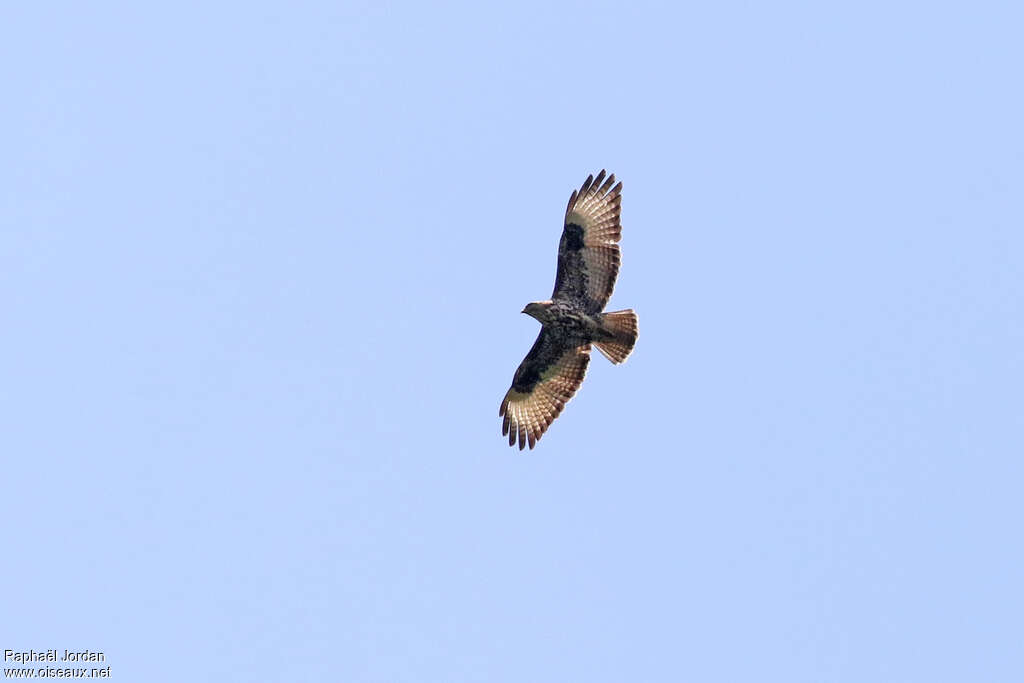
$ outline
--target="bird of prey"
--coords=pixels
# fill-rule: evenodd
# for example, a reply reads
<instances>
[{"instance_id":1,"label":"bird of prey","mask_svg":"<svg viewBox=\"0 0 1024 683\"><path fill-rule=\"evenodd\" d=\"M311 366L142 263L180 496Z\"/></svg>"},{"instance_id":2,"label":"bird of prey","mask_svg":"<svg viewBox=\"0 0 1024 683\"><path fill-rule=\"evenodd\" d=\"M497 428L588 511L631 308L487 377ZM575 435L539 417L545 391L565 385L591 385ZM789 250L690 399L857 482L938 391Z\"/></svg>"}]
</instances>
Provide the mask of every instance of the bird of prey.
<instances>
[{"instance_id":1,"label":"bird of prey","mask_svg":"<svg viewBox=\"0 0 1024 683\"><path fill-rule=\"evenodd\" d=\"M619 245L622 183L602 171L595 177L589 176L578 191L573 191L568 203L558 251L556 281L550 300L528 303L523 311L543 324L540 334L515 373L511 386L500 405L499 416L503 417L503 435L508 435L510 447L518 444L520 451L528 444L531 450L582 383L590 358L592 343L614 364L623 363L632 351L638 335L637 315L632 309L602 313L612 293L621 261Z\"/></svg>"}]
</instances>

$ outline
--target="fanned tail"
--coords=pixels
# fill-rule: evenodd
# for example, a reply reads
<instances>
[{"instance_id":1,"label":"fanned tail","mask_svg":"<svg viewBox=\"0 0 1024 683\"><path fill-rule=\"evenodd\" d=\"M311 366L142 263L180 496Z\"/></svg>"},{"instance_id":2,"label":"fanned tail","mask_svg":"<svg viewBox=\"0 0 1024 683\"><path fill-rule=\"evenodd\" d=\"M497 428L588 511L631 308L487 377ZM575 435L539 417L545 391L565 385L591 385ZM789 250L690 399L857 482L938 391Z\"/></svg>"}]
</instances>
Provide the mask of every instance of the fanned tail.
<instances>
[{"instance_id":1,"label":"fanned tail","mask_svg":"<svg viewBox=\"0 0 1024 683\"><path fill-rule=\"evenodd\" d=\"M634 348L638 335L638 319L636 313L631 309L602 314L602 322L604 330L614 336L611 340L593 342L600 352L613 363L618 364L626 360Z\"/></svg>"}]
</instances>

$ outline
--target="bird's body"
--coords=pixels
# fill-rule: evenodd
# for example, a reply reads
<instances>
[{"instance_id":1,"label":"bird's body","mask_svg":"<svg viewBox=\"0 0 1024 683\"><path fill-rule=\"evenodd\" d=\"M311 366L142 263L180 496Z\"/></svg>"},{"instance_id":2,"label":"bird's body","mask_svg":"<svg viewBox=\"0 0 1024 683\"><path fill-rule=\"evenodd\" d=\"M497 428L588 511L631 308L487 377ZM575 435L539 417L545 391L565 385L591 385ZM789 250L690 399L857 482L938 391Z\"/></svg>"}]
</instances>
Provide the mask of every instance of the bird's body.
<instances>
[{"instance_id":1,"label":"bird's body","mask_svg":"<svg viewBox=\"0 0 1024 683\"><path fill-rule=\"evenodd\" d=\"M592 341L592 337L600 333L600 318L587 312L569 301L559 300L554 300L549 302L534 302L528 305L524 312L533 317L553 331L557 330L564 338L567 344L571 340L576 340L581 343Z\"/></svg>"},{"instance_id":2,"label":"bird's body","mask_svg":"<svg viewBox=\"0 0 1024 683\"><path fill-rule=\"evenodd\" d=\"M631 310L602 313L614 286L621 259L618 244L620 237L621 183L615 185L613 174L606 179L603 169L595 179L591 175L579 190L572 193L566 213L559 249L555 288L551 300L531 303L522 310L542 323L542 330L533 346L515 373L511 387L502 402L498 415L504 416L503 433L509 435L509 443L523 448L528 444L531 449L582 383L590 357L592 343L613 363L622 363L633 349L637 336L637 315Z\"/></svg>"}]
</instances>

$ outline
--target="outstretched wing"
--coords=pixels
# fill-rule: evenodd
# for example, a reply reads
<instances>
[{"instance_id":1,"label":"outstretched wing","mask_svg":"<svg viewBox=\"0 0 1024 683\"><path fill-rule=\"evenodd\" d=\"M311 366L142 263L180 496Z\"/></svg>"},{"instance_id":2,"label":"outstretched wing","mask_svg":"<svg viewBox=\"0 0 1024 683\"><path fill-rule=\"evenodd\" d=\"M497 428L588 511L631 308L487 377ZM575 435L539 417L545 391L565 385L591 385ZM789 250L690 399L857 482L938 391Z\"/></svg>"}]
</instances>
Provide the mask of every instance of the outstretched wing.
<instances>
[{"instance_id":1,"label":"outstretched wing","mask_svg":"<svg viewBox=\"0 0 1024 683\"><path fill-rule=\"evenodd\" d=\"M583 381L590 358L590 345L572 346L565 345L558 332L543 328L535 343L515 373L511 387L503 399L499 411L499 416L503 416L503 435L509 435L509 446L515 446L517 439L520 451L528 444L531 449L573 396Z\"/></svg>"},{"instance_id":2,"label":"outstretched wing","mask_svg":"<svg viewBox=\"0 0 1024 683\"><path fill-rule=\"evenodd\" d=\"M615 184L614 173L606 178L603 169L596 178L589 176L579 190L572 193L566 212L563 231L559 246L557 276L552 298L572 301L589 313L601 313L612 293L621 259L618 243L621 237L620 215L622 182Z\"/></svg>"}]
</instances>

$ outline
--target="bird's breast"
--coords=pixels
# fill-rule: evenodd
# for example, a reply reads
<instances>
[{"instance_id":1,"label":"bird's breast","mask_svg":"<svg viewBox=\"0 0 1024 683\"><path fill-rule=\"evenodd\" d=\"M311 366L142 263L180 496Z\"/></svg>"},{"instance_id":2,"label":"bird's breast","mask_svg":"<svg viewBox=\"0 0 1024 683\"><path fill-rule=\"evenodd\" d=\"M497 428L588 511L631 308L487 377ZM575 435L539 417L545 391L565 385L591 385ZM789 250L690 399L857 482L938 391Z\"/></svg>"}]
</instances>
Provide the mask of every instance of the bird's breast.
<instances>
[{"instance_id":1,"label":"bird's breast","mask_svg":"<svg viewBox=\"0 0 1024 683\"><path fill-rule=\"evenodd\" d=\"M554 308L550 311L551 315L548 325L567 337L583 342L591 340L600 328L599 323L591 316L581 311L569 308Z\"/></svg>"}]
</instances>

